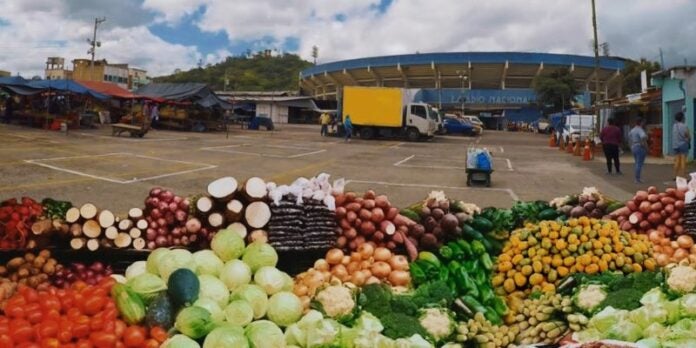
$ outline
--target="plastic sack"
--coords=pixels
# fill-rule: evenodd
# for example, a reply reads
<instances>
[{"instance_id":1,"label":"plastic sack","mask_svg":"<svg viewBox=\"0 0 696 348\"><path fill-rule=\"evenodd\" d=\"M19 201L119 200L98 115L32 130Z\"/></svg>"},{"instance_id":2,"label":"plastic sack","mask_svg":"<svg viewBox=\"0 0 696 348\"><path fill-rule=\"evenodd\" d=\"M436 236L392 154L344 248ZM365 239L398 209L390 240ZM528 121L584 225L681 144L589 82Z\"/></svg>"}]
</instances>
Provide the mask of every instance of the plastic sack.
<instances>
[{"instance_id":1,"label":"plastic sack","mask_svg":"<svg viewBox=\"0 0 696 348\"><path fill-rule=\"evenodd\" d=\"M676 180L676 185L677 189L682 190L684 190L688 188L687 180L686 179L681 177L677 177Z\"/></svg>"},{"instance_id":2,"label":"plastic sack","mask_svg":"<svg viewBox=\"0 0 696 348\"><path fill-rule=\"evenodd\" d=\"M480 152L476 157L476 165L477 169L484 170L490 170L492 169L491 160L489 156L484 152Z\"/></svg>"},{"instance_id":3,"label":"plastic sack","mask_svg":"<svg viewBox=\"0 0 696 348\"><path fill-rule=\"evenodd\" d=\"M332 193L335 194L343 194L344 192L346 183L344 178L339 178L341 179L338 179L333 182Z\"/></svg>"},{"instance_id":4,"label":"plastic sack","mask_svg":"<svg viewBox=\"0 0 696 348\"><path fill-rule=\"evenodd\" d=\"M335 197L332 195L328 195L324 197L323 202L328 208L329 210L334 211L335 211L336 207L335 201Z\"/></svg>"}]
</instances>

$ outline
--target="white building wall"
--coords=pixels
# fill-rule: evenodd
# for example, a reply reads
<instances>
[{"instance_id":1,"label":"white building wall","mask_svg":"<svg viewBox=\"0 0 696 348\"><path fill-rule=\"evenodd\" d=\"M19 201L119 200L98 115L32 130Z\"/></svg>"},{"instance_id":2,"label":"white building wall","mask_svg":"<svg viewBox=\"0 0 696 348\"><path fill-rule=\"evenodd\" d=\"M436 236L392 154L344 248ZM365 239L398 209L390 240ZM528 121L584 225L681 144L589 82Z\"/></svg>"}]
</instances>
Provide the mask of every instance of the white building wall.
<instances>
[{"instance_id":1,"label":"white building wall","mask_svg":"<svg viewBox=\"0 0 696 348\"><path fill-rule=\"evenodd\" d=\"M104 82L108 82L116 84L120 87L127 89L128 87L128 69L112 66L107 65L104 70L104 74L111 77L112 81L107 80ZM120 81L114 81L113 78L120 78Z\"/></svg>"},{"instance_id":2,"label":"white building wall","mask_svg":"<svg viewBox=\"0 0 696 348\"><path fill-rule=\"evenodd\" d=\"M288 119L289 109L287 106L283 106L273 103L256 103L256 116L261 117L270 117L274 124L288 124Z\"/></svg>"}]
</instances>

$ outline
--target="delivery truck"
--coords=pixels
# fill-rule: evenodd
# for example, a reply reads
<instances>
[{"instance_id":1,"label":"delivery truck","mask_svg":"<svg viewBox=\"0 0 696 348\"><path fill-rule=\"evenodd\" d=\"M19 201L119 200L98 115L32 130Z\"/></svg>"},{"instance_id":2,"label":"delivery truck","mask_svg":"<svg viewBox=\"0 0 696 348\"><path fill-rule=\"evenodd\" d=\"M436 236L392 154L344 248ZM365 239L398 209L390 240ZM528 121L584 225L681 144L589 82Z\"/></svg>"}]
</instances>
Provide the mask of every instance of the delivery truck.
<instances>
[{"instance_id":1,"label":"delivery truck","mask_svg":"<svg viewBox=\"0 0 696 348\"><path fill-rule=\"evenodd\" d=\"M349 114L353 125L353 133L364 139L370 139L376 137L404 137L410 141L416 141L433 136L437 130L438 114L426 103L412 103L407 90L398 88L368 87L357 87L347 86L343 89L342 102L342 120Z\"/></svg>"}]
</instances>

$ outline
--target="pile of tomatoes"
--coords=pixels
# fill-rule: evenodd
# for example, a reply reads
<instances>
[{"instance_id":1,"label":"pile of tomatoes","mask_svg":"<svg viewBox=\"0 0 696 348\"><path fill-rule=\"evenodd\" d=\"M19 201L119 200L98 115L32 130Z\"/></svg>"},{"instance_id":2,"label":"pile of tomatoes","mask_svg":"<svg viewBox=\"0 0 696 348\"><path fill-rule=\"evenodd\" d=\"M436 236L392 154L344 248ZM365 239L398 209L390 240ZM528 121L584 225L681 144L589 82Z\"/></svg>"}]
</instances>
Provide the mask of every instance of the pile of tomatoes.
<instances>
[{"instance_id":1,"label":"pile of tomatoes","mask_svg":"<svg viewBox=\"0 0 696 348\"><path fill-rule=\"evenodd\" d=\"M118 318L118 311L113 300L109 296L111 288L115 282L112 278L106 278L95 285L88 285L80 280L67 289L59 289L52 287L45 291L39 291L23 286L19 288L17 293L9 299L5 307L5 314L0 316L0 347L33 348L51 348L55 347L76 348L123 348L128 347L151 348L159 347L167 338L166 330L157 327L149 329L135 325L128 325Z\"/></svg>"},{"instance_id":2,"label":"pile of tomatoes","mask_svg":"<svg viewBox=\"0 0 696 348\"><path fill-rule=\"evenodd\" d=\"M43 214L43 206L29 197L22 197L20 201L13 198L0 203L0 249L20 249L26 247L28 239L31 233L30 229L33 222Z\"/></svg>"}]
</instances>

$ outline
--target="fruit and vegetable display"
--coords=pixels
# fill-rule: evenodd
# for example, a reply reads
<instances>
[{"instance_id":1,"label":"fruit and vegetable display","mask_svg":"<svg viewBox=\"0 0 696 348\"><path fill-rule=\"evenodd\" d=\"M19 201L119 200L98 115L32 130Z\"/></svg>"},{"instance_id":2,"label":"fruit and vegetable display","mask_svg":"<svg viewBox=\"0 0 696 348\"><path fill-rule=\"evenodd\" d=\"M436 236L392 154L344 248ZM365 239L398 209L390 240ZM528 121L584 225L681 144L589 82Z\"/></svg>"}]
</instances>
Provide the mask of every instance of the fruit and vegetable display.
<instances>
[{"instance_id":1,"label":"fruit and vegetable display","mask_svg":"<svg viewBox=\"0 0 696 348\"><path fill-rule=\"evenodd\" d=\"M0 207L0 248L4 249L0 275L0 347L158 347L181 348L248 347L335 347L339 348L396 347L521 347L540 344L556 347L696 347L696 251L692 231L696 223L695 189L683 185L660 192L654 187L638 192L624 205L591 188L550 201L517 201L510 208L482 207L435 190L410 206L396 207L384 193L346 191L342 179L330 182L327 173L281 185L257 177L241 180L228 176L213 180L200 194L184 197L167 188L151 188L143 205L120 213L86 202L75 204L54 198L7 200Z\"/></svg>"}]
</instances>

